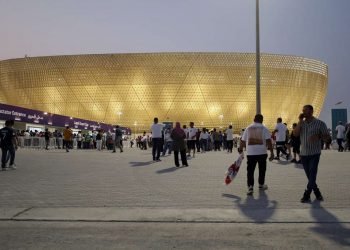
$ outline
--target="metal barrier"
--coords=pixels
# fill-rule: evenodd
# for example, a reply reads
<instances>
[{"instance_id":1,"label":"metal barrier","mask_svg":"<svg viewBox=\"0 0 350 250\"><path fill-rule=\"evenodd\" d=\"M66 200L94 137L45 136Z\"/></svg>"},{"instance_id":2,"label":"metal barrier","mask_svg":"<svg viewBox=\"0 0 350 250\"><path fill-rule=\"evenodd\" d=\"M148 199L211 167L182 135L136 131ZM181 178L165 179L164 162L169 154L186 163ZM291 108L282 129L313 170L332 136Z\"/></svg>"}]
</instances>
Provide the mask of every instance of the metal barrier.
<instances>
[{"instance_id":1,"label":"metal barrier","mask_svg":"<svg viewBox=\"0 0 350 250\"><path fill-rule=\"evenodd\" d=\"M34 137L28 138L22 137L18 137L18 141L19 147L23 148L38 149L45 149L46 147L46 142L44 137ZM63 139L61 138L50 138L48 148L51 149L58 149L63 147ZM77 142L75 138L73 141L73 148L77 148Z\"/></svg>"}]
</instances>

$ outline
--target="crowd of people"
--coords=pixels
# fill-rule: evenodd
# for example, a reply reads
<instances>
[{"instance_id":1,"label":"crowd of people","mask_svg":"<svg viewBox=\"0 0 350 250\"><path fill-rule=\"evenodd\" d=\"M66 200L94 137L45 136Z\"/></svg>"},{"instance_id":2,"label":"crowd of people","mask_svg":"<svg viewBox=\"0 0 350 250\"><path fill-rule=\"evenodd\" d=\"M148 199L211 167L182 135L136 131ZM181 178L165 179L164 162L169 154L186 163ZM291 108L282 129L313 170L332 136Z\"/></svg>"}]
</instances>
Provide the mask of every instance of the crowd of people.
<instances>
[{"instance_id":1,"label":"crowd of people","mask_svg":"<svg viewBox=\"0 0 350 250\"><path fill-rule=\"evenodd\" d=\"M175 167L180 167L179 156L183 167L189 167L188 158L195 158L196 153L205 153L209 151L223 151L229 153L233 153L233 147L237 147L240 154L246 149L247 159L247 175L248 195L252 195L254 191L254 173L257 163L259 167L259 189L264 190L268 188L265 183L266 161L268 157L267 150L271 151L269 161L284 159L293 163L302 164L309 182L301 200L303 202L309 201L311 192L314 192L318 200L324 199L316 183L317 167L322 149L329 149L332 141L331 130L327 129L326 124L313 116L313 109L312 105L306 105L299 117L299 122L292 125L291 131L287 129L287 124L282 122L282 118L278 118L274 129L270 132L263 124L263 117L260 113L255 116L253 123L241 131L240 135L234 135L233 126L229 125L226 129L222 130L202 128L196 128L194 122L189 122L189 126L176 122L174 127L159 123L158 118L154 118L154 122L150 129L150 135L146 132L134 139L123 136L122 130L116 124L114 132L99 130L86 133L73 133L72 128L66 127L62 132L57 130L51 134L47 128L44 132L32 131L17 131L13 129L14 121L10 120L5 122L5 127L0 130L0 144L2 152L1 164L2 170L15 169L15 152L19 144L19 136L24 138L23 146L27 145L32 137L44 137L47 151L49 146L49 141L53 138L58 149L63 148L68 152L73 146L73 140L77 141L77 149L95 149L99 151L106 149L115 153L117 148L123 153L123 143L130 143L131 149L135 143L137 148L144 150L152 147L152 159L157 162L161 161L160 157L166 154L174 154ZM350 149L350 125L339 123L335 130L339 153Z\"/></svg>"}]
</instances>

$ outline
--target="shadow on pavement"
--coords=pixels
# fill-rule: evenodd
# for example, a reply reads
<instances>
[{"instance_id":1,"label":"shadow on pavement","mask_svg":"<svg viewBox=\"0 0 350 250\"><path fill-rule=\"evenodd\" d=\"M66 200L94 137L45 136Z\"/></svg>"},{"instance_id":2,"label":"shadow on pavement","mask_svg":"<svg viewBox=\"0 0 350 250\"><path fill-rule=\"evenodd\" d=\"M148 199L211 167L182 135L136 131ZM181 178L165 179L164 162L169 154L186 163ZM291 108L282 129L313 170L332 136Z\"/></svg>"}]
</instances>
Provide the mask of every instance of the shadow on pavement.
<instances>
[{"instance_id":1,"label":"shadow on pavement","mask_svg":"<svg viewBox=\"0 0 350 250\"><path fill-rule=\"evenodd\" d=\"M316 227L310 229L324 237L326 237L333 241L345 246L350 246L350 229L346 228L338 219L338 218L328 211L323 207L321 205L319 201L315 201L312 203L311 214L317 222ZM329 223L333 223L330 228Z\"/></svg>"},{"instance_id":2,"label":"shadow on pavement","mask_svg":"<svg viewBox=\"0 0 350 250\"><path fill-rule=\"evenodd\" d=\"M153 161L149 161L145 162L130 162L128 163L132 166L130 167L140 167L149 165L155 162Z\"/></svg>"},{"instance_id":3,"label":"shadow on pavement","mask_svg":"<svg viewBox=\"0 0 350 250\"><path fill-rule=\"evenodd\" d=\"M303 165L301 164L294 164L294 166L295 168L304 170Z\"/></svg>"},{"instance_id":4,"label":"shadow on pavement","mask_svg":"<svg viewBox=\"0 0 350 250\"><path fill-rule=\"evenodd\" d=\"M161 174L174 172L182 168L183 167L171 167L169 168L156 171L157 174Z\"/></svg>"},{"instance_id":5,"label":"shadow on pavement","mask_svg":"<svg viewBox=\"0 0 350 250\"><path fill-rule=\"evenodd\" d=\"M276 162L275 163L275 164L280 165L288 165L291 163L288 161L278 161Z\"/></svg>"},{"instance_id":6,"label":"shadow on pavement","mask_svg":"<svg viewBox=\"0 0 350 250\"><path fill-rule=\"evenodd\" d=\"M245 216L251 219L256 223L263 223L267 222L268 219L272 217L274 213L277 206L277 201L271 201L269 200L267 195L264 191L260 191L258 197L256 198L253 196L247 196L243 201L241 197L240 197L230 194L222 194L223 197L231 198L236 205L241 211Z\"/></svg>"}]
</instances>

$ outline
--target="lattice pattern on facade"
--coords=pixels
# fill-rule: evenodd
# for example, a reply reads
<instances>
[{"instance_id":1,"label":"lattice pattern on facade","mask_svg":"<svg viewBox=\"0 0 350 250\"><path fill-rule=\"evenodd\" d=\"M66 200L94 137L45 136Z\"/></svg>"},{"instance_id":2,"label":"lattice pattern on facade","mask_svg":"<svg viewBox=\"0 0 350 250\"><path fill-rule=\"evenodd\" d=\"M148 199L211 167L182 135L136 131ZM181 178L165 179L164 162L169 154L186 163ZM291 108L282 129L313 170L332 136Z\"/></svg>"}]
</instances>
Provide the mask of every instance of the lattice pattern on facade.
<instances>
[{"instance_id":1,"label":"lattice pattern on facade","mask_svg":"<svg viewBox=\"0 0 350 250\"><path fill-rule=\"evenodd\" d=\"M0 102L74 117L114 124L119 124L140 130L148 129L154 117L158 117L162 121L179 121L187 124L193 120L197 127L224 127L232 123L237 131L251 123L255 113L255 54L247 53L147 53L145 54L112 54L53 56L15 59L0 61ZM262 112L267 126L272 127L280 115L289 124L295 122L304 104L314 104L316 117L320 113L327 90L328 80L327 65L318 61L301 57L281 55L263 54L261 58L261 86Z\"/></svg>"}]
</instances>

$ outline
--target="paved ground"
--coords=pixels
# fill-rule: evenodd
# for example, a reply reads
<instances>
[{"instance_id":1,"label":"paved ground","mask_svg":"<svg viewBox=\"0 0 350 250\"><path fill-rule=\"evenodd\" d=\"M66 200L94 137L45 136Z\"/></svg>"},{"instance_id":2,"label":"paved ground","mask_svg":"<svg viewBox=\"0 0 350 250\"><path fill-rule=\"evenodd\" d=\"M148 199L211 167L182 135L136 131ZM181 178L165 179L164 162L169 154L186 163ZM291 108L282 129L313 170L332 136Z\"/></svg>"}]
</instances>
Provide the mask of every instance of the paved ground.
<instances>
[{"instance_id":1,"label":"paved ground","mask_svg":"<svg viewBox=\"0 0 350 250\"><path fill-rule=\"evenodd\" d=\"M116 223L58 222L1 222L0 227L1 232L0 241L0 249L66 249L170 249L259 249L305 249L309 250L334 249L350 249L350 227L342 224L265 224L195 223Z\"/></svg>"},{"instance_id":2,"label":"paved ground","mask_svg":"<svg viewBox=\"0 0 350 250\"><path fill-rule=\"evenodd\" d=\"M253 197L246 197L246 161L234 182L228 186L223 185L224 175L227 168L237 157L237 153L211 152L197 155L189 161L190 167L178 169L174 167L173 156L163 157L161 162L154 163L151 159L150 151L141 151L137 149L126 149L124 153L117 153L73 150L68 153L56 150L46 151L20 149L17 153L18 170L12 171L0 172L0 230L8 232L0 235L0 243L7 248L65 248L74 241L73 248L81 248L88 245L94 248L115 248L116 239L120 244L116 248L185 248L192 249L196 243L203 248L230 248L234 245L238 248L253 248L257 246L261 248L307 248L350 247L349 235L350 211L349 172L350 152L324 151L320 163L318 183L326 201L321 203L314 201L309 204L301 204L299 201L306 184L306 178L301 166L283 161L268 163L267 178L268 189L265 193L256 190ZM102 233L93 234L94 228ZM41 234L47 230L48 236ZM255 239L250 242L252 235ZM111 236L115 232L115 239Z\"/></svg>"},{"instance_id":3,"label":"paved ground","mask_svg":"<svg viewBox=\"0 0 350 250\"><path fill-rule=\"evenodd\" d=\"M186 168L175 168L172 156L163 157L161 162L154 163L151 159L150 151L142 151L135 149L126 149L124 153L113 154L106 151L99 152L93 151L72 151L68 153L61 151L44 151L18 150L16 162L19 168L15 171L0 172L0 207L58 207L67 206L90 207L159 207L182 208L228 208L245 206L262 208L266 207L281 208L309 208L310 204L300 204L300 199L306 184L306 178L302 166L284 162L276 162L268 163L266 182L270 189L262 195L256 190L253 199L247 199L246 192L246 161L234 182L227 186L223 185L224 175L227 168L237 155L220 152L211 152L198 155L189 161L190 167ZM350 208L350 198L349 185L350 173L349 169L350 152L340 153L334 151L325 151L321 159L318 177L318 183L326 200L321 205L326 208Z\"/></svg>"}]
</instances>

